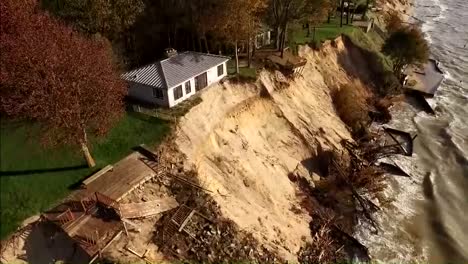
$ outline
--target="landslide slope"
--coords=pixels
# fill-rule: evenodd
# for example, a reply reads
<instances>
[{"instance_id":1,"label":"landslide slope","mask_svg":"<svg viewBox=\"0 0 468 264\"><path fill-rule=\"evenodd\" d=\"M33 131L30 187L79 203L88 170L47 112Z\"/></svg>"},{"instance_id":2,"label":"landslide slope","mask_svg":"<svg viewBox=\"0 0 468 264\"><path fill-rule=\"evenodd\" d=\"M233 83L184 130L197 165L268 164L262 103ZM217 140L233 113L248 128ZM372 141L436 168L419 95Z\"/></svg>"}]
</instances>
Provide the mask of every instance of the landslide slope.
<instances>
[{"instance_id":1,"label":"landslide slope","mask_svg":"<svg viewBox=\"0 0 468 264\"><path fill-rule=\"evenodd\" d=\"M351 139L350 133L335 112L330 94L333 89L339 89L340 85L357 79L367 82L371 77L370 71L366 68L366 60L357 48L339 38L331 43L326 43L319 52L302 46L298 54L308 60L302 76L286 84L279 81L278 74L266 71L261 71L258 81L254 84L234 84L228 81L211 87L202 93L203 102L190 110L180 121L176 133L176 145L187 156L188 162L198 173L199 180L207 188L213 191L213 199L218 203L223 215L232 220L242 229L252 233L259 241L269 248L275 250L287 260L296 260L296 254L305 241L310 240L309 224L311 219L307 212L301 209L297 185L287 177L292 173L297 173L299 168L306 168L311 172L317 169L311 159L317 155L317 149L341 148L340 143L341 139Z\"/></svg>"}]
</instances>

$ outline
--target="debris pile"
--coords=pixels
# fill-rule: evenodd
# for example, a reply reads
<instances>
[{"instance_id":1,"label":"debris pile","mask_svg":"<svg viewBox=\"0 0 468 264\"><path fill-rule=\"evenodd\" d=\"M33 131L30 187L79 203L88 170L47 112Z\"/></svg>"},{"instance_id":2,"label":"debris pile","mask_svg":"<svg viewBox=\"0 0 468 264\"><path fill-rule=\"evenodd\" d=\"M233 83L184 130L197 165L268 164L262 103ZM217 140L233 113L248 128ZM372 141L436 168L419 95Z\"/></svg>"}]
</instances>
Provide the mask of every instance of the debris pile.
<instances>
[{"instance_id":1,"label":"debris pile","mask_svg":"<svg viewBox=\"0 0 468 264\"><path fill-rule=\"evenodd\" d=\"M197 261L216 263L227 261L238 261L277 262L281 260L278 256L259 244L257 240L249 233L239 230L238 226L230 220L222 217L218 206L209 193L211 191L204 188L198 181L197 173L184 167L184 156L176 150L168 146L161 154L159 162L165 165L173 175L168 177L167 188L171 194L181 206L172 210L165 212L156 224L156 230L153 240L166 257L180 260Z\"/></svg>"},{"instance_id":2,"label":"debris pile","mask_svg":"<svg viewBox=\"0 0 468 264\"><path fill-rule=\"evenodd\" d=\"M373 158L366 152L371 151L363 145L359 145L346 141L342 141L344 152L335 151L328 159L328 164L322 164L328 168L323 170L326 174L321 175L319 183L313 185L302 177L297 177L296 181L301 190L298 194L302 199L302 207L313 217L310 226L313 243L307 243L299 252L299 260L306 263L333 262L357 259L361 261L366 261L370 259L367 248L352 236L355 227L359 220L368 221L374 228L373 232L378 232L379 228L372 216L373 212L381 209L372 201L375 197L385 186L383 172L372 163ZM318 155L325 155L330 153L321 151Z\"/></svg>"}]
</instances>

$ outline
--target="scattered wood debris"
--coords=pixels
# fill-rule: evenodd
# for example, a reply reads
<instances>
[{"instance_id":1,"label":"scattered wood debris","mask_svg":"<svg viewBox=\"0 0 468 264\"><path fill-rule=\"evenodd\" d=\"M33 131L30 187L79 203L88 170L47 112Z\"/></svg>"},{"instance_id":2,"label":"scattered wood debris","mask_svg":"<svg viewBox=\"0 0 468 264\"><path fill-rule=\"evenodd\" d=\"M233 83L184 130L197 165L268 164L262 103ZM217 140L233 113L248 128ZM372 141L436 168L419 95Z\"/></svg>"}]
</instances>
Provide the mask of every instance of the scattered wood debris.
<instances>
[{"instance_id":1,"label":"scattered wood debris","mask_svg":"<svg viewBox=\"0 0 468 264\"><path fill-rule=\"evenodd\" d=\"M379 165L379 167L388 172L392 175L407 177L411 177L408 173L404 171L401 167L394 163L380 162Z\"/></svg>"},{"instance_id":2,"label":"scattered wood debris","mask_svg":"<svg viewBox=\"0 0 468 264\"><path fill-rule=\"evenodd\" d=\"M119 210L121 218L128 219L146 217L161 213L172 209L177 207L178 205L177 201L171 197L167 197L156 200L146 202L136 203L127 203L119 205Z\"/></svg>"}]
</instances>

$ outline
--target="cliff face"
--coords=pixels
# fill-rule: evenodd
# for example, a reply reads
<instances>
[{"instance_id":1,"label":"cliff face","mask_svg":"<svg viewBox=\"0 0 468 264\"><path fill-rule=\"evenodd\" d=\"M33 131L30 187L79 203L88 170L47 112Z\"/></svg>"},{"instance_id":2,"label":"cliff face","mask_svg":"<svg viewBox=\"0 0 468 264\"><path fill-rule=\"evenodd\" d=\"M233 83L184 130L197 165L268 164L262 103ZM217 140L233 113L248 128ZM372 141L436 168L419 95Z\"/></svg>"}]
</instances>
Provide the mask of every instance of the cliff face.
<instances>
[{"instance_id":1,"label":"cliff face","mask_svg":"<svg viewBox=\"0 0 468 264\"><path fill-rule=\"evenodd\" d=\"M365 63L365 58L353 47L344 43L339 37L334 43L328 43L319 51L314 51L307 47L302 47L298 53L308 60L302 75L287 84L280 82L277 73L262 71L256 84L234 84L227 82L210 87L201 95L203 102L192 109L180 122L176 134L176 142L179 148L187 157L188 161L198 173L201 182L207 188L213 191L213 198L219 205L223 215L238 224L240 228L252 233L259 241L269 248L277 250L280 255L289 260L295 260L297 251L310 237L309 225L311 218L301 207L297 194L298 189L295 183L290 181L287 174L296 173L308 174L317 169L311 158L317 156L317 149L341 148L340 143L341 139L351 139L350 134L336 113L330 95L331 90L357 78L366 80L371 77Z\"/></svg>"}]
</instances>

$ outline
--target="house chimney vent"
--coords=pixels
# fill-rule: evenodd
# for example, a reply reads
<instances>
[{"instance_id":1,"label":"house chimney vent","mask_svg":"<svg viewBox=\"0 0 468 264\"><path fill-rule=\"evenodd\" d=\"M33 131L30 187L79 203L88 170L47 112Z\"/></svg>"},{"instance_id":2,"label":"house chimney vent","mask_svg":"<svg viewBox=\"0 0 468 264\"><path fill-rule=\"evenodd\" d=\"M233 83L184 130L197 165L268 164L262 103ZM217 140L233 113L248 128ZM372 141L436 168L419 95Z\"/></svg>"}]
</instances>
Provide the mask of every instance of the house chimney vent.
<instances>
[{"instance_id":1,"label":"house chimney vent","mask_svg":"<svg viewBox=\"0 0 468 264\"><path fill-rule=\"evenodd\" d=\"M165 54L166 58L169 58L174 56L177 55L177 51L175 49L171 48L167 48L166 50L165 48Z\"/></svg>"}]
</instances>

